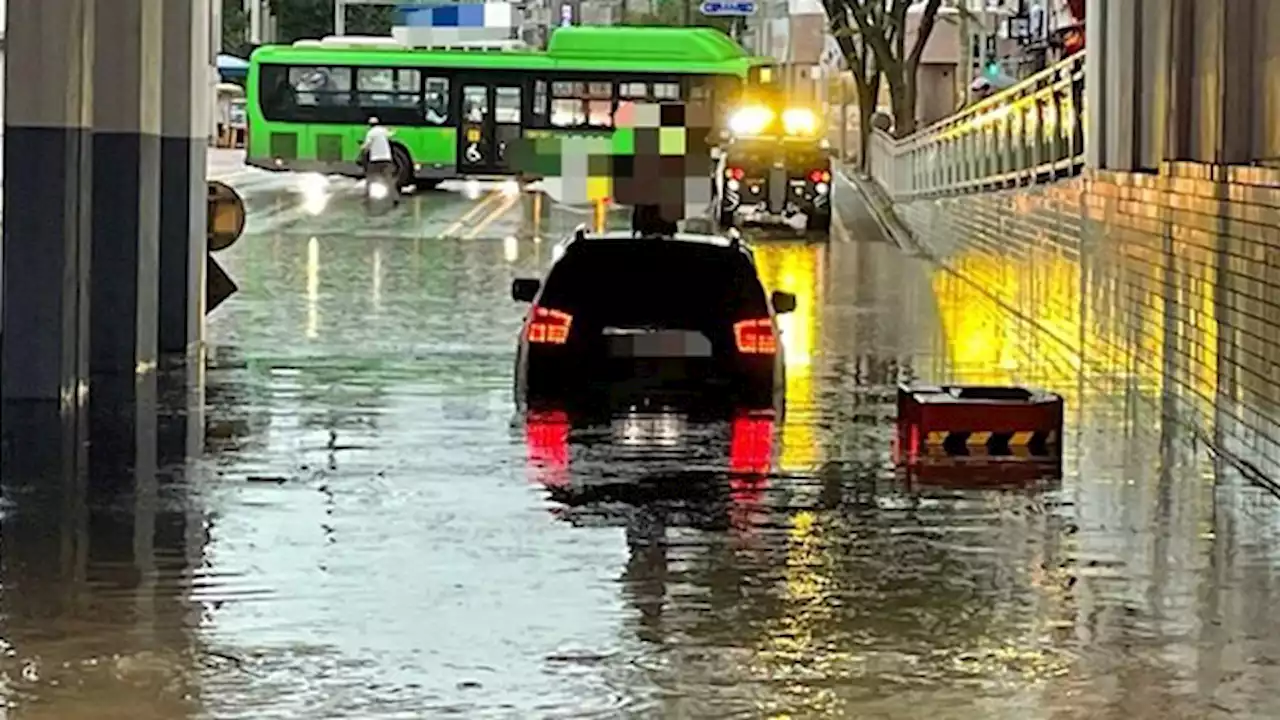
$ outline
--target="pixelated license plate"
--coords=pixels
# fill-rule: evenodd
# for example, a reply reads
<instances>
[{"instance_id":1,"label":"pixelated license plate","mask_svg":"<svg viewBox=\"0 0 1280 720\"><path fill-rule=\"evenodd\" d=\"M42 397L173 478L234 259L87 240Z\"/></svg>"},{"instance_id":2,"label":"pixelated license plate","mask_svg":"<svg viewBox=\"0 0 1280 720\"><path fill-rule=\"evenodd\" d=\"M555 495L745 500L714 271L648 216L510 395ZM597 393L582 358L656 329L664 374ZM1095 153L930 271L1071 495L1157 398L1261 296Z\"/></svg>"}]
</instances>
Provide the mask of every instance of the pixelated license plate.
<instances>
[{"instance_id":1,"label":"pixelated license plate","mask_svg":"<svg viewBox=\"0 0 1280 720\"><path fill-rule=\"evenodd\" d=\"M626 328L606 328L604 333L608 338L610 357L651 358L708 358L712 356L712 347L710 341L701 333L694 331L630 329Z\"/></svg>"}]
</instances>

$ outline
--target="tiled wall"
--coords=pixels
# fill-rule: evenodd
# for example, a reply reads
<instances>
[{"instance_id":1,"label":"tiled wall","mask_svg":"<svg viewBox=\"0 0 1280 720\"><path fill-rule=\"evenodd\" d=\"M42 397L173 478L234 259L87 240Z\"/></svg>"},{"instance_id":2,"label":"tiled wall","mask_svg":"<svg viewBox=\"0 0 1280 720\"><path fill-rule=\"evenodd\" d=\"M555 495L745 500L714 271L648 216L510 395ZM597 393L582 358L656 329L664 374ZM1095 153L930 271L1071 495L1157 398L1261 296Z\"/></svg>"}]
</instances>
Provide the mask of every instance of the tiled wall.
<instances>
[{"instance_id":1,"label":"tiled wall","mask_svg":"<svg viewBox=\"0 0 1280 720\"><path fill-rule=\"evenodd\" d=\"M1017 320L1013 338L1019 345L1056 358L1074 375L1102 388L1125 387L1161 404L1165 411L1199 428L1205 438L1274 481L1280 481L1280 210L1280 171L1173 163L1156 175L1100 172L1042 187L900 204L896 212L928 251L1006 305Z\"/></svg>"}]
</instances>

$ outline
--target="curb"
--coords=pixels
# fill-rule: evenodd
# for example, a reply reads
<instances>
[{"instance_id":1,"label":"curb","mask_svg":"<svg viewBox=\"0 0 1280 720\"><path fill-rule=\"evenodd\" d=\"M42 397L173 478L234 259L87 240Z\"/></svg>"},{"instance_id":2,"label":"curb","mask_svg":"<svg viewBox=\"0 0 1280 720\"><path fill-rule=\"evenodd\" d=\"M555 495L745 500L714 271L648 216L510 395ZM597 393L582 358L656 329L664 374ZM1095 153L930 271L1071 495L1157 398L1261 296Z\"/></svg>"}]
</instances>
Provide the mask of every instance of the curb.
<instances>
[{"instance_id":1,"label":"curb","mask_svg":"<svg viewBox=\"0 0 1280 720\"><path fill-rule=\"evenodd\" d=\"M840 168L837 172L838 177L861 197L870 215L884 234L902 251L912 256L929 257L930 255L916 239L911 231L903 224L894 211L892 202L875 181L868 177L863 177L846 166Z\"/></svg>"}]
</instances>

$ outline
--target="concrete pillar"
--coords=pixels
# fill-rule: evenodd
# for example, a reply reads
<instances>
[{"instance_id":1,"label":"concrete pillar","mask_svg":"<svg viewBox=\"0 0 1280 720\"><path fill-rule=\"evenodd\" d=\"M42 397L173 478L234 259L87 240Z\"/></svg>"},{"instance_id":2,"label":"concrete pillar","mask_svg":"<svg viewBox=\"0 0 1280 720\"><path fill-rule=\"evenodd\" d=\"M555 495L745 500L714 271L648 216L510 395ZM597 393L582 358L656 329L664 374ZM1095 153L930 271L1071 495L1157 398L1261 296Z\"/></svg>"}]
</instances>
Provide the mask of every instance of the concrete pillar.
<instances>
[{"instance_id":1,"label":"concrete pillar","mask_svg":"<svg viewBox=\"0 0 1280 720\"><path fill-rule=\"evenodd\" d=\"M90 370L96 381L120 382L131 387L136 374L154 370L157 352L157 331L160 139L161 17L163 0L119 0L111 5L111 12L96 12L94 86L110 90L94 97L93 174L93 248L92 253Z\"/></svg>"},{"instance_id":2,"label":"concrete pillar","mask_svg":"<svg viewBox=\"0 0 1280 720\"><path fill-rule=\"evenodd\" d=\"M1220 115L1219 126L1222 130L1219 162L1230 164L1250 164L1254 158L1254 125L1258 107L1266 105L1257 101L1261 95L1256 79L1260 74L1258 68L1266 66L1266 59L1256 53L1255 24L1265 17L1257 5L1257 0L1227 0L1222 7L1222 66L1219 72L1222 84L1222 100L1217 110Z\"/></svg>"},{"instance_id":3,"label":"concrete pillar","mask_svg":"<svg viewBox=\"0 0 1280 720\"><path fill-rule=\"evenodd\" d=\"M94 3L87 0L8 0L8 26L5 70L4 166L3 287L7 299L3 307L0 395L5 401L38 401L68 408L82 404L87 394L89 338L89 278L92 182L92 103L94 28Z\"/></svg>"},{"instance_id":4,"label":"concrete pillar","mask_svg":"<svg viewBox=\"0 0 1280 720\"><path fill-rule=\"evenodd\" d=\"M1098 129L1106 134L1103 143L1103 167L1114 170L1132 170L1135 162L1136 100L1140 91L1139 84L1140 76L1136 74L1141 42L1138 25L1139 3L1134 0L1112 0L1105 4L1104 46L1106 67L1104 77L1105 94L1103 126Z\"/></svg>"},{"instance_id":5,"label":"concrete pillar","mask_svg":"<svg viewBox=\"0 0 1280 720\"><path fill-rule=\"evenodd\" d=\"M1106 124L1106 104L1108 97L1106 90L1108 69L1107 58L1107 0L1087 0L1085 19L1086 50L1085 63L1085 147L1086 165L1091 168L1105 168Z\"/></svg>"},{"instance_id":6,"label":"concrete pillar","mask_svg":"<svg viewBox=\"0 0 1280 720\"><path fill-rule=\"evenodd\" d=\"M207 254L206 221L208 125L212 107L209 83L211 0L193 0L189 2L165 2L163 18L162 108L160 154L159 348L162 355L193 357L199 350L203 335L205 268Z\"/></svg>"}]
</instances>

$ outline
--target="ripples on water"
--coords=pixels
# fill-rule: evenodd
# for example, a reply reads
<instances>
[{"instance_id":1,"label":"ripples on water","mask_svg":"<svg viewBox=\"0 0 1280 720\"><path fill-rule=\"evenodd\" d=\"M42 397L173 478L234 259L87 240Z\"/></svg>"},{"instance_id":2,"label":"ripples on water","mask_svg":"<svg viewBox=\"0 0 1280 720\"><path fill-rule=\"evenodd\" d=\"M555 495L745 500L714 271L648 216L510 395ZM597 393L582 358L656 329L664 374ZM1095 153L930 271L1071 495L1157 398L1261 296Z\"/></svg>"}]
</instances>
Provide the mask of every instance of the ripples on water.
<instances>
[{"instance_id":1,"label":"ripples on water","mask_svg":"<svg viewBox=\"0 0 1280 720\"><path fill-rule=\"evenodd\" d=\"M510 377L521 311L507 296L512 277L538 274L550 257L546 244L500 239L521 229L518 220L500 217L483 240L440 239L425 230L466 212L454 199L422 198L416 215L378 219L378 234L342 235L366 222L337 198L320 219L293 212L279 196L251 197L256 224L229 262L243 290L213 319L205 460L90 492L73 485L37 500L8 477L4 521L4 684L16 716L39 718L821 717L950 718L1146 718L1276 717L1275 504L1221 468L1121 385L1080 384L1049 354L1033 358L996 336L996 311L888 247L864 242L764 245L756 253L768 286L798 293L799 311L784 319L789 366L786 418L703 423L675 416L641 416L585 427L551 413L524 422L512 417ZM1063 388L1073 409L1063 478L1006 482L901 476L890 452L895 382L916 377L941 380L1019 379Z\"/></svg>"}]
</instances>

